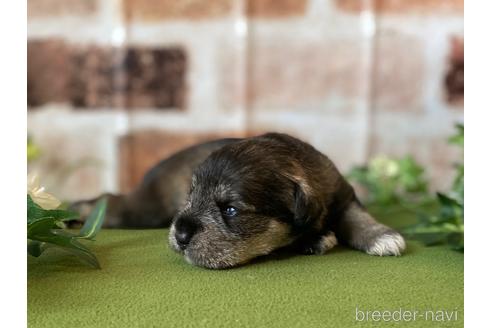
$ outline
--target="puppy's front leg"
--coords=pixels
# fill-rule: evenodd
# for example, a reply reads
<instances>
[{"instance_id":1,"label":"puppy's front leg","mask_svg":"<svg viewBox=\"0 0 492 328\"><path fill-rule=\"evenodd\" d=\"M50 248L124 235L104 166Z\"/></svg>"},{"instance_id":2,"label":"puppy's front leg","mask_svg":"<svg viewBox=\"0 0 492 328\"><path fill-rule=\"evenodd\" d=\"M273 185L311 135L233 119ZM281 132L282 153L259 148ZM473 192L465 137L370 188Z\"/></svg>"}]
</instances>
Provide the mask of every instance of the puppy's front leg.
<instances>
[{"instance_id":1,"label":"puppy's front leg","mask_svg":"<svg viewBox=\"0 0 492 328\"><path fill-rule=\"evenodd\" d=\"M340 241L356 249L361 250L371 255L386 256L390 255L399 256L406 246L403 237L396 231L376 221L357 200L353 200L338 220L336 227L335 232Z\"/></svg>"},{"instance_id":2,"label":"puppy's front leg","mask_svg":"<svg viewBox=\"0 0 492 328\"><path fill-rule=\"evenodd\" d=\"M320 255L324 254L338 244L338 242L334 232L329 230L326 234L313 237L308 240L303 241L300 245L300 250L302 254L309 255L315 254Z\"/></svg>"}]
</instances>

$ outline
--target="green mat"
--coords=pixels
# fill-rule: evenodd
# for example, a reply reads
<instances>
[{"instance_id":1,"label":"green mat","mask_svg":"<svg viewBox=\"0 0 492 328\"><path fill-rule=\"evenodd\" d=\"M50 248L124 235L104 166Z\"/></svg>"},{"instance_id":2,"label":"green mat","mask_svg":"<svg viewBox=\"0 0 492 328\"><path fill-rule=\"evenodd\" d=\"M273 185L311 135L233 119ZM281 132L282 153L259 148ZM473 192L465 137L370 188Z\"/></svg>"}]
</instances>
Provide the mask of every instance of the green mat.
<instances>
[{"instance_id":1,"label":"green mat","mask_svg":"<svg viewBox=\"0 0 492 328\"><path fill-rule=\"evenodd\" d=\"M235 269L216 271L191 266L166 246L168 230L125 231L119 230L103 230L91 246L101 262L102 270L91 269L61 251L49 250L39 258L28 257L28 322L30 327L281 327L350 327L354 326L417 327L463 327L463 255L442 247L426 248L411 242L405 255L398 258L384 258L369 256L359 252L340 247L323 256L296 256L274 255ZM397 311L457 311L457 320L439 322L417 316L415 321L356 321L356 308L360 311L390 311L398 319Z\"/></svg>"}]
</instances>

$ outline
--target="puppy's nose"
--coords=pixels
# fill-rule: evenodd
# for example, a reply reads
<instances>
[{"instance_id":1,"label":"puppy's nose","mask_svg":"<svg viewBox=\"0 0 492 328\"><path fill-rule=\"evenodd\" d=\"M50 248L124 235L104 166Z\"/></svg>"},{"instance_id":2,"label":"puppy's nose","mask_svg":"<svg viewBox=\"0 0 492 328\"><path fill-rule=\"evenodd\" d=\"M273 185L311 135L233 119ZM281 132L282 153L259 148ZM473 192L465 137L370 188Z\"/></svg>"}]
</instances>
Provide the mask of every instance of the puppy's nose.
<instances>
[{"instance_id":1,"label":"puppy's nose","mask_svg":"<svg viewBox=\"0 0 492 328\"><path fill-rule=\"evenodd\" d=\"M183 250L187 247L196 231L198 230L198 228L197 224L188 219L182 219L177 221L175 226L176 230L175 235L176 240L180 248Z\"/></svg>"},{"instance_id":2,"label":"puppy's nose","mask_svg":"<svg viewBox=\"0 0 492 328\"><path fill-rule=\"evenodd\" d=\"M181 232L176 232L175 237L178 244L183 251L189 243L192 237L192 233L191 233L188 231L179 231Z\"/></svg>"}]
</instances>

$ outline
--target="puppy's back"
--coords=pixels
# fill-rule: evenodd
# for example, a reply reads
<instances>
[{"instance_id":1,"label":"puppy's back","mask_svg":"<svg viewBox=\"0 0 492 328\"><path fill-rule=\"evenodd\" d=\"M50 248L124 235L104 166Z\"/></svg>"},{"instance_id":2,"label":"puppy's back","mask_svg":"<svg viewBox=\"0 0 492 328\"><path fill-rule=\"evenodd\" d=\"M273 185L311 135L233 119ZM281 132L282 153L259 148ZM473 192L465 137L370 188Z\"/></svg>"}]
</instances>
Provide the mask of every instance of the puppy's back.
<instances>
[{"instance_id":1,"label":"puppy's back","mask_svg":"<svg viewBox=\"0 0 492 328\"><path fill-rule=\"evenodd\" d=\"M112 194L106 193L96 198L72 204L71 208L81 213L82 217L86 216L97 201L105 196L108 200L108 208L104 227L109 228L159 228L169 226L172 219L186 199L190 184L193 170L213 152L226 145L242 140L234 138L226 138L207 142L192 146L180 151L161 161L148 171L136 189L126 195L122 194Z\"/></svg>"}]
</instances>

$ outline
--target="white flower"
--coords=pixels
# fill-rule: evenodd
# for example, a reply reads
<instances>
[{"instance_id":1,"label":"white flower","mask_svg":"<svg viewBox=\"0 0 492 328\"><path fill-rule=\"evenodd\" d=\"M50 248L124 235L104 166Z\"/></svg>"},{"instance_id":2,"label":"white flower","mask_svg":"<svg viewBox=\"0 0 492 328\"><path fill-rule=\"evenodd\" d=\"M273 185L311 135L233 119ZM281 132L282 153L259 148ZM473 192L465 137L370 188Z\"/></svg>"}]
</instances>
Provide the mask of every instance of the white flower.
<instances>
[{"instance_id":1,"label":"white flower","mask_svg":"<svg viewBox=\"0 0 492 328\"><path fill-rule=\"evenodd\" d=\"M48 210L55 209L59 207L61 203L57 198L50 194L45 191L44 187L40 186L39 178L36 174L30 173L27 178L27 191L30 196L34 202L44 209Z\"/></svg>"},{"instance_id":2,"label":"white flower","mask_svg":"<svg viewBox=\"0 0 492 328\"><path fill-rule=\"evenodd\" d=\"M373 170L378 176L391 178L397 176L400 170L397 161L396 161L385 156L380 156L375 158L371 161L369 165L371 170Z\"/></svg>"}]
</instances>

